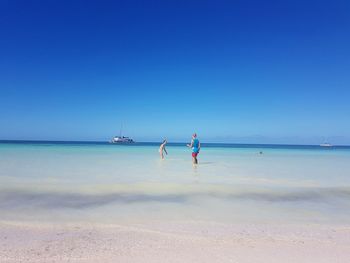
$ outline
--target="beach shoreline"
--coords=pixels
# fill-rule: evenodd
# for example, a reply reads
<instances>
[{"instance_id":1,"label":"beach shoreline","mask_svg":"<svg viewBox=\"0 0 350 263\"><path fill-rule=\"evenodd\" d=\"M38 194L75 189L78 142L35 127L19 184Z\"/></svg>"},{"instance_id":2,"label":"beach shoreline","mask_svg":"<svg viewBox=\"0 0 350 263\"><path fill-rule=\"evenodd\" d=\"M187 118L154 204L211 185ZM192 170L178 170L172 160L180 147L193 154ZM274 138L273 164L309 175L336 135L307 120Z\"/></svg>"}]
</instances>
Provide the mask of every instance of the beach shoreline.
<instances>
[{"instance_id":1,"label":"beach shoreline","mask_svg":"<svg viewBox=\"0 0 350 263\"><path fill-rule=\"evenodd\" d=\"M251 224L236 223L232 224L204 221L179 221L161 222L157 221L141 223L106 224L96 223L45 223L0 221L0 261L6 263L19 262L108 262L244 262L340 262L348 262L350 257L350 225L312 224L257 223Z\"/></svg>"}]
</instances>

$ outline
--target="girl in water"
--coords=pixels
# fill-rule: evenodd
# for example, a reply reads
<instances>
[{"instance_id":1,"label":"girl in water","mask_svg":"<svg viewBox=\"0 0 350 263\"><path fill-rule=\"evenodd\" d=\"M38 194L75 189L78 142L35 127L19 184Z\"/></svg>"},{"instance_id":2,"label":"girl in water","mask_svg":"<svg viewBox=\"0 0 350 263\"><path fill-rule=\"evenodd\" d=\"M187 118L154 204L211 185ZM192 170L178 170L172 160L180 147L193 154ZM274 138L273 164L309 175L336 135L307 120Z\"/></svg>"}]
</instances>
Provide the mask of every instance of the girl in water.
<instances>
[{"instance_id":1,"label":"girl in water","mask_svg":"<svg viewBox=\"0 0 350 263\"><path fill-rule=\"evenodd\" d=\"M163 140L162 144L160 146L159 151L161 159L165 159L164 158L163 150L167 155L167 152L165 146L167 144L167 140L165 140L167 139Z\"/></svg>"}]
</instances>

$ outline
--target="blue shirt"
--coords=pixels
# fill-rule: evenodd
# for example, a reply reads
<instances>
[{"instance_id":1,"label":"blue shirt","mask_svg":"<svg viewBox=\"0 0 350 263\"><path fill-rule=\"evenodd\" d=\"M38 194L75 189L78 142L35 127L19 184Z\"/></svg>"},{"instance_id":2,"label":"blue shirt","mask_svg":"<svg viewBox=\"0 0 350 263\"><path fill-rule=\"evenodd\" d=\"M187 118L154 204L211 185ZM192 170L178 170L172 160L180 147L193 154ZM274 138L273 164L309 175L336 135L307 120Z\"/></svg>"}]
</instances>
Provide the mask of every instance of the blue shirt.
<instances>
[{"instance_id":1,"label":"blue shirt","mask_svg":"<svg viewBox=\"0 0 350 263\"><path fill-rule=\"evenodd\" d=\"M193 138L192 151L192 152L197 153L199 152L199 141L196 137L194 140Z\"/></svg>"}]
</instances>

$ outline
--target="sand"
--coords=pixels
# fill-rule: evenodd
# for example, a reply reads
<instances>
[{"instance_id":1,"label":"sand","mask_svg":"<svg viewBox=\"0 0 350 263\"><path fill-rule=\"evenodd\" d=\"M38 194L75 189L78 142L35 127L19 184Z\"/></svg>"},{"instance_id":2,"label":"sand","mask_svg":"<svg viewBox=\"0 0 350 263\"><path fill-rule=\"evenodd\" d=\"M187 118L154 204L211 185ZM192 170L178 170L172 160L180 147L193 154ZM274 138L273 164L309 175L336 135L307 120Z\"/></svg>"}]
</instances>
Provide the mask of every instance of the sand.
<instances>
[{"instance_id":1,"label":"sand","mask_svg":"<svg viewBox=\"0 0 350 263\"><path fill-rule=\"evenodd\" d=\"M280 263L297 262L318 262L346 263L350 262L350 226L330 225L323 225L263 224L236 224L194 221L153 222L143 223L106 224L88 223L44 223L3 222L0 225L0 263L25 262L101 262L105 263L112 262L237 262L247 263L256 262Z\"/></svg>"}]
</instances>

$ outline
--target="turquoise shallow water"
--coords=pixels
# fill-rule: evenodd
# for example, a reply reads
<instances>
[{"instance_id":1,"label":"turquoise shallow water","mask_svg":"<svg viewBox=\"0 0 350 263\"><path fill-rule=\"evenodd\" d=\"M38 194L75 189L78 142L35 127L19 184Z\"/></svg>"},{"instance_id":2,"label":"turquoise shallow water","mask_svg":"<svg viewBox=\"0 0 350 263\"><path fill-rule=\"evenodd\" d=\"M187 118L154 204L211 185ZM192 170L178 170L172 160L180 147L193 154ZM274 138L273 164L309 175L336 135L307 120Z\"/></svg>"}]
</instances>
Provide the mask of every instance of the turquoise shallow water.
<instances>
[{"instance_id":1,"label":"turquoise shallow water","mask_svg":"<svg viewBox=\"0 0 350 263\"><path fill-rule=\"evenodd\" d=\"M167 146L169 154L164 161L160 160L157 144L140 144L129 146L98 143L28 143L0 143L0 220L86 220L114 222L119 220L164 219L192 219L230 221L248 221L327 222L339 223L350 222L350 149L345 147L328 149L318 147L304 146L295 147L289 146L243 145L204 145L199 157L199 166L192 166L190 150L181 144Z\"/></svg>"}]
</instances>

